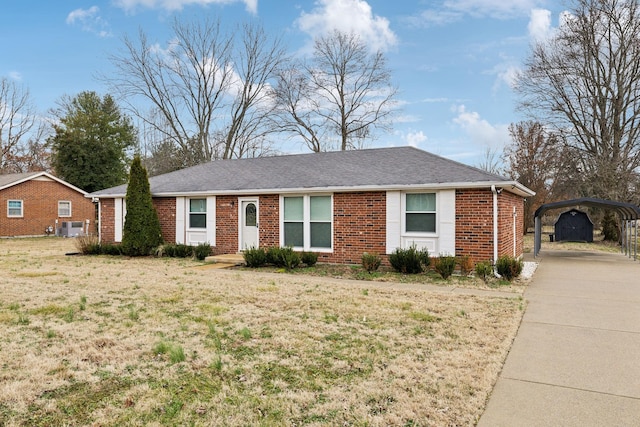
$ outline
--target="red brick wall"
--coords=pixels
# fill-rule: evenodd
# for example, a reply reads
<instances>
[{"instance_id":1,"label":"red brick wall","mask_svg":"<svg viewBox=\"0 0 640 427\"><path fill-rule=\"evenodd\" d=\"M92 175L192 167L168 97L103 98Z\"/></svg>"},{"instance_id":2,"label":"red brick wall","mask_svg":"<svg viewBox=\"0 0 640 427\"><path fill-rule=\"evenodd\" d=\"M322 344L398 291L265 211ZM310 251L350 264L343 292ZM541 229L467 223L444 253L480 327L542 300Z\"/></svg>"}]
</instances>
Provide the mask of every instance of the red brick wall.
<instances>
[{"instance_id":1,"label":"red brick wall","mask_svg":"<svg viewBox=\"0 0 640 427\"><path fill-rule=\"evenodd\" d=\"M463 189L456 191L456 255L469 255L474 262L493 260L493 192L489 189ZM516 257L523 254L523 228L522 217L524 210L524 199L514 194L504 191L497 196L498 200L498 256L506 255L513 256L513 209L515 205L517 214L516 223Z\"/></svg>"},{"instance_id":2,"label":"red brick wall","mask_svg":"<svg viewBox=\"0 0 640 427\"><path fill-rule=\"evenodd\" d=\"M176 239L176 197L166 198L153 198L153 205L157 212L160 219L161 230L163 239L166 243L175 243Z\"/></svg>"},{"instance_id":3,"label":"red brick wall","mask_svg":"<svg viewBox=\"0 0 640 427\"><path fill-rule=\"evenodd\" d=\"M386 192L359 192L355 193L334 193L333 198L334 220L334 236L333 241L334 249L332 254L320 254L319 261L324 262L354 264L360 264L362 255L365 252L384 255L386 251Z\"/></svg>"},{"instance_id":4,"label":"red brick wall","mask_svg":"<svg viewBox=\"0 0 640 427\"><path fill-rule=\"evenodd\" d=\"M216 196L216 243L213 252L215 255L222 254L237 253L238 249L238 196Z\"/></svg>"},{"instance_id":5,"label":"red brick wall","mask_svg":"<svg viewBox=\"0 0 640 427\"><path fill-rule=\"evenodd\" d=\"M49 226L55 227L55 220L61 221L83 221L90 220L90 231L96 231L96 216L95 207L91 200L80 193L56 181L42 181L34 179L13 186L0 191L0 236L38 236L45 235L45 229ZM7 213L7 200L23 200L23 218L8 218ZM58 217L58 201L71 201L71 217Z\"/></svg>"},{"instance_id":6,"label":"red brick wall","mask_svg":"<svg viewBox=\"0 0 640 427\"><path fill-rule=\"evenodd\" d=\"M260 247L268 247L279 246L279 195L265 195L259 197L259 229Z\"/></svg>"},{"instance_id":7,"label":"red brick wall","mask_svg":"<svg viewBox=\"0 0 640 427\"><path fill-rule=\"evenodd\" d=\"M101 232L100 234L101 242L106 243L113 243L115 240L115 199L108 198L110 199L100 199L100 224Z\"/></svg>"}]
</instances>

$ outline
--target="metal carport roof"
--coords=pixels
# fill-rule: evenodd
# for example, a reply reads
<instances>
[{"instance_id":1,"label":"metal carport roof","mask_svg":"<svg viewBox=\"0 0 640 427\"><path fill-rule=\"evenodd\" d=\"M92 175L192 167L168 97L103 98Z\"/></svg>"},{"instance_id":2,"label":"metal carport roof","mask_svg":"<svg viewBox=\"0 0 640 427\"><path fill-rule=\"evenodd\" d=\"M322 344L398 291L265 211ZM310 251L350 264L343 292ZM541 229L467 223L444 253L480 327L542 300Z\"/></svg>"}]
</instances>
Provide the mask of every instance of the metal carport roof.
<instances>
[{"instance_id":1,"label":"metal carport roof","mask_svg":"<svg viewBox=\"0 0 640 427\"><path fill-rule=\"evenodd\" d=\"M640 219L640 207L629 203L620 202L594 198L580 198L550 203L542 205L534 213L535 227L534 256L538 255L541 245L541 224L540 217L547 211L553 209L579 205L584 206L606 208L615 211L620 217L621 221L635 221ZM636 231L635 241L637 245L637 233Z\"/></svg>"}]
</instances>

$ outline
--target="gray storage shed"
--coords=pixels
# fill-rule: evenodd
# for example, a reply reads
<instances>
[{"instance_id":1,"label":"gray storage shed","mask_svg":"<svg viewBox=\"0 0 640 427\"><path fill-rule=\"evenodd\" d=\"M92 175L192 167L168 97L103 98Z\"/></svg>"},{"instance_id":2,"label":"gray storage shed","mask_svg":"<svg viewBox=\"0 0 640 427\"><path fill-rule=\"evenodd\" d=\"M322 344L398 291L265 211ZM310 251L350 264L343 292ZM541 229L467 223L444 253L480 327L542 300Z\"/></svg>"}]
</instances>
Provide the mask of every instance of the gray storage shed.
<instances>
[{"instance_id":1,"label":"gray storage shed","mask_svg":"<svg viewBox=\"0 0 640 427\"><path fill-rule=\"evenodd\" d=\"M559 215L559 216L555 223L555 241L572 241L593 242L593 231L594 225L587 213L574 208Z\"/></svg>"}]
</instances>

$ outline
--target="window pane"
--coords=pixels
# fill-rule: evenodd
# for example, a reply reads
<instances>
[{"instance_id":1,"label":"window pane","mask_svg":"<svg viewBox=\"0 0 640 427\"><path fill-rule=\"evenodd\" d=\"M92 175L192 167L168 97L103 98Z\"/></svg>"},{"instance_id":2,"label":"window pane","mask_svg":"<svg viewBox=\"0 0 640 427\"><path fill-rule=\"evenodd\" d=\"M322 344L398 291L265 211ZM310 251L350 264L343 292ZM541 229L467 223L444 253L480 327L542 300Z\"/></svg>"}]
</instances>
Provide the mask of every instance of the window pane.
<instances>
[{"instance_id":1,"label":"window pane","mask_svg":"<svg viewBox=\"0 0 640 427\"><path fill-rule=\"evenodd\" d=\"M435 222L435 218L437 216L433 213L406 213L406 232L436 232Z\"/></svg>"},{"instance_id":2,"label":"window pane","mask_svg":"<svg viewBox=\"0 0 640 427\"><path fill-rule=\"evenodd\" d=\"M294 247L303 247L303 222L284 222L284 245Z\"/></svg>"},{"instance_id":3,"label":"window pane","mask_svg":"<svg viewBox=\"0 0 640 427\"><path fill-rule=\"evenodd\" d=\"M254 203L248 203L245 209L245 226L250 226L255 227L257 223L256 206Z\"/></svg>"},{"instance_id":4,"label":"window pane","mask_svg":"<svg viewBox=\"0 0 640 427\"><path fill-rule=\"evenodd\" d=\"M413 211L432 212L436 210L436 200L435 193L425 193L421 194L406 194L406 211Z\"/></svg>"},{"instance_id":5,"label":"window pane","mask_svg":"<svg viewBox=\"0 0 640 427\"><path fill-rule=\"evenodd\" d=\"M311 221L331 221L331 196L314 196L310 198L310 217Z\"/></svg>"},{"instance_id":6,"label":"window pane","mask_svg":"<svg viewBox=\"0 0 640 427\"><path fill-rule=\"evenodd\" d=\"M22 201L18 200L11 200L9 201L8 202L8 216L21 216L22 214Z\"/></svg>"},{"instance_id":7,"label":"window pane","mask_svg":"<svg viewBox=\"0 0 640 427\"><path fill-rule=\"evenodd\" d=\"M71 216L71 203L67 201L60 201L58 207L58 216L63 217L67 216Z\"/></svg>"},{"instance_id":8,"label":"window pane","mask_svg":"<svg viewBox=\"0 0 640 427\"><path fill-rule=\"evenodd\" d=\"M284 217L285 221L303 221L303 197L284 197Z\"/></svg>"},{"instance_id":9,"label":"window pane","mask_svg":"<svg viewBox=\"0 0 640 427\"><path fill-rule=\"evenodd\" d=\"M189 227L192 228L206 228L206 214L197 213L193 213L189 215Z\"/></svg>"},{"instance_id":10,"label":"window pane","mask_svg":"<svg viewBox=\"0 0 640 427\"><path fill-rule=\"evenodd\" d=\"M193 213L206 213L206 199L190 199L190 212Z\"/></svg>"},{"instance_id":11,"label":"window pane","mask_svg":"<svg viewBox=\"0 0 640 427\"><path fill-rule=\"evenodd\" d=\"M331 248L331 223L316 222L310 224L310 246L314 248Z\"/></svg>"}]
</instances>

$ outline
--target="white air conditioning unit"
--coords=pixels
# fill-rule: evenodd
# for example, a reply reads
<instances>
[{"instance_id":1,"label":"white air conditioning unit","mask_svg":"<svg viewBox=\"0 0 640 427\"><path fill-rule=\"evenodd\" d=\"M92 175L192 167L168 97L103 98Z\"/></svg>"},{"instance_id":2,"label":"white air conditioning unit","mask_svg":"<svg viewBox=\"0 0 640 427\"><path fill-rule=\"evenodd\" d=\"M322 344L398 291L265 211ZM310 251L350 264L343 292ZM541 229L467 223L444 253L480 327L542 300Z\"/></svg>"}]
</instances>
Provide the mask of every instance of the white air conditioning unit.
<instances>
[{"instance_id":1,"label":"white air conditioning unit","mask_svg":"<svg viewBox=\"0 0 640 427\"><path fill-rule=\"evenodd\" d=\"M80 221L64 221L60 223L60 227L58 227L56 235L64 237L69 237L84 236L84 222Z\"/></svg>"}]
</instances>

